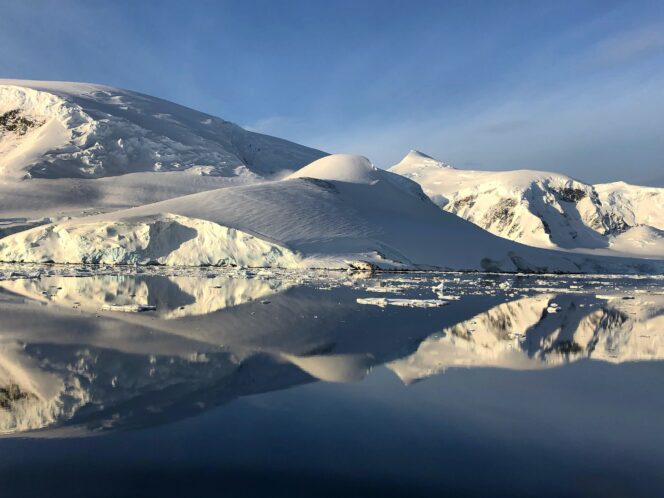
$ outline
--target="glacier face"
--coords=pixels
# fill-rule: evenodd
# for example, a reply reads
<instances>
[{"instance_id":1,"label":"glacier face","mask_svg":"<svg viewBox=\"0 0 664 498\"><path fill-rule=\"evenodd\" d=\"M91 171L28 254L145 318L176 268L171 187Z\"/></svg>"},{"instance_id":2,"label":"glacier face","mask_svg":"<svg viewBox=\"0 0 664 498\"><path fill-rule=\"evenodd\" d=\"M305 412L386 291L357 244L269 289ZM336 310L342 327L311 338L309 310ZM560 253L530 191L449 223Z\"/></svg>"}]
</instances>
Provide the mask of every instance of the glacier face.
<instances>
[{"instance_id":1,"label":"glacier face","mask_svg":"<svg viewBox=\"0 0 664 498\"><path fill-rule=\"evenodd\" d=\"M42 263L46 262L120 265L152 265L219 266L273 266L289 268L297 266L300 257L288 249L253 236L240 230L223 226L209 221L168 214L156 214L152 216L127 218L120 221L96 222L84 218L78 223L45 226L24 231L0 241L0 258L5 261L28 263Z\"/></svg>"}]
</instances>

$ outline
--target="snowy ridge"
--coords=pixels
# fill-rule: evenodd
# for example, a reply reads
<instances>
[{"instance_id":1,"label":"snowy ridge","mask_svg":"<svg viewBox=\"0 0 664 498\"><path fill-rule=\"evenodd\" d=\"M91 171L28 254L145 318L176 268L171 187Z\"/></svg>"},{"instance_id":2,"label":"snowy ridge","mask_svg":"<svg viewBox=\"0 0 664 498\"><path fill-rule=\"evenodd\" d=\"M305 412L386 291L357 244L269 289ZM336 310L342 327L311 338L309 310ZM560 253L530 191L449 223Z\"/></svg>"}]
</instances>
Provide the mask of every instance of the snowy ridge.
<instances>
[{"instance_id":1,"label":"snowy ridge","mask_svg":"<svg viewBox=\"0 0 664 498\"><path fill-rule=\"evenodd\" d=\"M664 189L637 187L621 183L592 186L560 174L526 170L510 171L476 171L455 169L421 154L411 152L401 162L390 169L419 183L430 198L443 209L462 217L499 236L536 247L563 249L598 254L659 258L664 256L664 217L660 214L664 205Z\"/></svg>"},{"instance_id":2,"label":"snowy ridge","mask_svg":"<svg viewBox=\"0 0 664 498\"><path fill-rule=\"evenodd\" d=\"M598 184L594 186L607 213L611 217L630 226L648 226L664 231L664 188L648 187L632 185L622 182L613 182L615 183Z\"/></svg>"},{"instance_id":3,"label":"snowy ridge","mask_svg":"<svg viewBox=\"0 0 664 498\"><path fill-rule=\"evenodd\" d=\"M145 171L178 171L195 168L202 174L234 176L248 172L260 176L271 176L285 170L293 170L325 154L279 139L247 131L232 123L179 105L137 93L101 85L49 82L0 80L0 115L14 110L34 124L24 135L0 129L0 176L21 176L49 178L93 178Z\"/></svg>"},{"instance_id":4,"label":"snowy ridge","mask_svg":"<svg viewBox=\"0 0 664 498\"><path fill-rule=\"evenodd\" d=\"M0 260L10 262L41 262L74 263L92 262L179 265L236 265L297 268L306 267L329 268L367 267L415 269L424 268L517 272L662 272L662 263L637 260L588 257L527 247L495 236L470 223L435 206L414 182L390 172L377 169L364 157L349 155L332 155L318 160L281 181L225 188L177 198L136 208L42 226L0 239Z\"/></svg>"},{"instance_id":5,"label":"snowy ridge","mask_svg":"<svg viewBox=\"0 0 664 498\"><path fill-rule=\"evenodd\" d=\"M442 162L420 151L413 149L411 149L408 153L402 160L400 164L407 165L420 165L425 167L438 168L444 168L455 169L450 165Z\"/></svg>"}]
</instances>

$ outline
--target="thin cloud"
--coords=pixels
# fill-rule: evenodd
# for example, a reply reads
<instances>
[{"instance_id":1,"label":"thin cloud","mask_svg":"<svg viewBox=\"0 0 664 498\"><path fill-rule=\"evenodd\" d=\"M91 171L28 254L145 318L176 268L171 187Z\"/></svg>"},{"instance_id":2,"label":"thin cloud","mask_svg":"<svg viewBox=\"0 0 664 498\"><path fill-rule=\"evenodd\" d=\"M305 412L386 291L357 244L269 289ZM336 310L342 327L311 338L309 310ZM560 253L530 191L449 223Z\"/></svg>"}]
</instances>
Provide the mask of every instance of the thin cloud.
<instances>
[{"instance_id":1,"label":"thin cloud","mask_svg":"<svg viewBox=\"0 0 664 498\"><path fill-rule=\"evenodd\" d=\"M491 134L503 134L512 132L520 130L527 127L533 123L529 120L521 119L512 119L510 120L506 120L493 123L482 127L480 131Z\"/></svg>"},{"instance_id":2,"label":"thin cloud","mask_svg":"<svg viewBox=\"0 0 664 498\"><path fill-rule=\"evenodd\" d=\"M626 62L656 53L664 53L664 25L654 25L626 32L608 39L601 41L596 47L595 55L600 63L609 64L614 64Z\"/></svg>"},{"instance_id":3,"label":"thin cloud","mask_svg":"<svg viewBox=\"0 0 664 498\"><path fill-rule=\"evenodd\" d=\"M288 132L298 128L303 125L303 120L285 116L270 116L258 120L249 124L242 124L243 128L254 132L268 134L279 134L283 135Z\"/></svg>"}]
</instances>

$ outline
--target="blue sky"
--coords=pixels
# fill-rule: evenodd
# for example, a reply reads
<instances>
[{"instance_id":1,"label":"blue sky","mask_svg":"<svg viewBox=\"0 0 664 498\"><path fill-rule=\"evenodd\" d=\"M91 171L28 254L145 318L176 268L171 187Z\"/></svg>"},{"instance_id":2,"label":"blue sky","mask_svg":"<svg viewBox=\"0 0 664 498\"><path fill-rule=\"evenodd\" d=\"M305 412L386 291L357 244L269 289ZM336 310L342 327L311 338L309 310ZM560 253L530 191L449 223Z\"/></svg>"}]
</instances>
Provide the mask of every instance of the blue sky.
<instances>
[{"instance_id":1,"label":"blue sky","mask_svg":"<svg viewBox=\"0 0 664 498\"><path fill-rule=\"evenodd\" d=\"M246 127L333 152L363 153L379 166L388 167L414 148L462 168L494 169L527 168L559 171L590 182L620 180L664 186L664 1L447 1L250 1L136 1L0 0L0 73L1 77L99 82L158 96L232 120Z\"/></svg>"}]
</instances>

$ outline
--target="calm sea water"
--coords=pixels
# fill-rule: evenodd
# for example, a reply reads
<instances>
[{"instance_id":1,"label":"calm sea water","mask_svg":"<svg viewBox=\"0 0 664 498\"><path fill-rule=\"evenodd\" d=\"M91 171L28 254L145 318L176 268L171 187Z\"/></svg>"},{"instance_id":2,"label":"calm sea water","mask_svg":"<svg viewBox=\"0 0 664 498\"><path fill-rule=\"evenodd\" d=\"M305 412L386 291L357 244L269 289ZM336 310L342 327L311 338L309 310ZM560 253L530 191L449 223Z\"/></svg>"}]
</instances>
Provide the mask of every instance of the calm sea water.
<instances>
[{"instance_id":1,"label":"calm sea water","mask_svg":"<svg viewBox=\"0 0 664 498\"><path fill-rule=\"evenodd\" d=\"M536 496L659 497L664 493L664 281L652 278L602 277L517 277L446 274L292 274L269 272L164 272L158 269L135 273L74 271L6 272L0 290L0 496L272 496Z\"/></svg>"}]
</instances>

